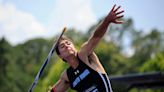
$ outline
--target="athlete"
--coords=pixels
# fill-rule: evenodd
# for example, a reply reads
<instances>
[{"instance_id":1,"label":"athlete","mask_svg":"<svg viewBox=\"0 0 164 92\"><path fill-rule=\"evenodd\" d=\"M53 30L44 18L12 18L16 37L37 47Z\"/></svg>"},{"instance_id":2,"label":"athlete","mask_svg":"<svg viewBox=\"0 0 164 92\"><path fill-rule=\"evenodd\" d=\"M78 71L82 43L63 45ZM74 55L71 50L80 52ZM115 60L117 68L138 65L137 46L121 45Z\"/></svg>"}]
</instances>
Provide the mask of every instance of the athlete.
<instances>
[{"instance_id":1,"label":"athlete","mask_svg":"<svg viewBox=\"0 0 164 92\"><path fill-rule=\"evenodd\" d=\"M113 23L117 24L121 24L124 22L120 20L119 19L123 17L122 13L125 11L120 9L121 6L116 7L116 5L115 4L109 13L95 31L89 39L82 45L80 50L78 52L76 49L72 41L65 37L63 37L59 40L58 45L56 49L56 51L60 58L64 61L69 64L70 67L67 69L62 73L60 78L55 85L53 85L50 92L64 92L68 90L70 88L79 92L112 92L112 88L110 83L109 78L98 58L94 52L94 49L97 45L106 32L109 25L109 24Z\"/></svg>"}]
</instances>

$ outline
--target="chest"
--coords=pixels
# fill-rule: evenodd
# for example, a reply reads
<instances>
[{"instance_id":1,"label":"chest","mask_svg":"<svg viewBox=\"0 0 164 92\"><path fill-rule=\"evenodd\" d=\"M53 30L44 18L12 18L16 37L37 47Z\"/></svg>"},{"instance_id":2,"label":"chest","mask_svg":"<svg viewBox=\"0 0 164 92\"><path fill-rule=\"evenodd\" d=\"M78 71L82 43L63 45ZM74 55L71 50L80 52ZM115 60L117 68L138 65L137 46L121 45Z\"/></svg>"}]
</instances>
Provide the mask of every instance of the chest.
<instances>
[{"instance_id":1,"label":"chest","mask_svg":"<svg viewBox=\"0 0 164 92\"><path fill-rule=\"evenodd\" d=\"M71 88L77 90L83 90L88 88L94 85L97 85L99 81L102 81L98 79L100 79L99 74L95 71L84 65L80 65L77 69L69 69L68 72L68 76L70 83Z\"/></svg>"}]
</instances>

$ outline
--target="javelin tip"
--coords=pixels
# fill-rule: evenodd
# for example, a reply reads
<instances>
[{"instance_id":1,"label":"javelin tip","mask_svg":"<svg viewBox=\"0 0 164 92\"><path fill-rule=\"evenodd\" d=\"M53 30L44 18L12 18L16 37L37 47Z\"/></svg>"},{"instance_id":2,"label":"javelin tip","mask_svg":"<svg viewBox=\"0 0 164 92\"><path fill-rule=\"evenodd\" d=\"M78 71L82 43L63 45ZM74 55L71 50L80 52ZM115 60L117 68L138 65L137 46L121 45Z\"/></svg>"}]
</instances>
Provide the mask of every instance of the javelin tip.
<instances>
[{"instance_id":1,"label":"javelin tip","mask_svg":"<svg viewBox=\"0 0 164 92\"><path fill-rule=\"evenodd\" d=\"M67 30L67 28L65 26L63 30L65 33Z\"/></svg>"}]
</instances>

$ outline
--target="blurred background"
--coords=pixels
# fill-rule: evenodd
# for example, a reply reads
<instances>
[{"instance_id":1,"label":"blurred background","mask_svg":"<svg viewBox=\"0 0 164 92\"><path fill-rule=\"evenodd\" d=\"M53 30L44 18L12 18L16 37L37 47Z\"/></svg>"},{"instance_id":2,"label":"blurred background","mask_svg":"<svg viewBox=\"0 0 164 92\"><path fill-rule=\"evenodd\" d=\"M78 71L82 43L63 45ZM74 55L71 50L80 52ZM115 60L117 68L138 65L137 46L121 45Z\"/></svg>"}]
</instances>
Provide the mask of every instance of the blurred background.
<instances>
[{"instance_id":1,"label":"blurred background","mask_svg":"<svg viewBox=\"0 0 164 92\"><path fill-rule=\"evenodd\" d=\"M125 10L123 19L125 23L120 25L112 24L108 26L108 31L95 50L95 52L99 57L101 62L105 68L111 80L114 80L118 78L122 78L129 77L135 80L143 75L141 82L145 80L144 74L148 74L150 78L149 74L160 73L160 75L163 75L164 67L164 19L163 21L164 11L161 9L164 9L164 0L134 0L90 0L23 0L0 0L0 92L27 92L40 68L47 56L53 44L55 39L65 26L69 29L68 30L65 35L69 37L73 40L76 45L76 48L79 49L82 44L86 41L93 32L98 25L104 18L109 12L114 4L121 5L123 10ZM46 67L37 85L34 90L34 92L44 92L58 80L62 71L68 67L57 55L53 55L50 62ZM164 92L164 86L160 86L140 88L136 87L128 87L125 89L129 84L125 84L117 83L114 81L112 82L113 86L114 92ZM155 80L156 77L152 76ZM137 77L136 79L131 77ZM69 90L71 92L75 91ZM154 79L150 79L151 81Z\"/></svg>"}]
</instances>

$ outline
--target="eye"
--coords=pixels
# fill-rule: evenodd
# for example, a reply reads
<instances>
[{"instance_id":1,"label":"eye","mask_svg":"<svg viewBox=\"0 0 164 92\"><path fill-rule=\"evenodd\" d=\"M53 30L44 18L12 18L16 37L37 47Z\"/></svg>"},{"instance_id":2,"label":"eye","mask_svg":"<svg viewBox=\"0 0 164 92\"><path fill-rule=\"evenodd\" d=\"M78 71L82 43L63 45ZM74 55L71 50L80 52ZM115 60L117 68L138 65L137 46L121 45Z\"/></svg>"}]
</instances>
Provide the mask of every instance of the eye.
<instances>
[{"instance_id":1,"label":"eye","mask_svg":"<svg viewBox=\"0 0 164 92\"><path fill-rule=\"evenodd\" d=\"M66 44L69 45L72 43L68 41L67 42L66 40Z\"/></svg>"},{"instance_id":2,"label":"eye","mask_svg":"<svg viewBox=\"0 0 164 92\"><path fill-rule=\"evenodd\" d=\"M60 48L64 48L64 44L62 44L61 43Z\"/></svg>"}]
</instances>

